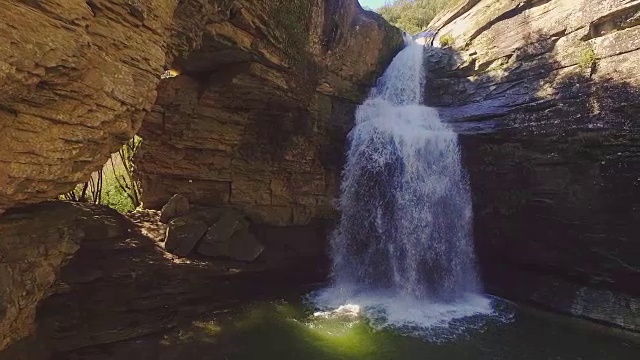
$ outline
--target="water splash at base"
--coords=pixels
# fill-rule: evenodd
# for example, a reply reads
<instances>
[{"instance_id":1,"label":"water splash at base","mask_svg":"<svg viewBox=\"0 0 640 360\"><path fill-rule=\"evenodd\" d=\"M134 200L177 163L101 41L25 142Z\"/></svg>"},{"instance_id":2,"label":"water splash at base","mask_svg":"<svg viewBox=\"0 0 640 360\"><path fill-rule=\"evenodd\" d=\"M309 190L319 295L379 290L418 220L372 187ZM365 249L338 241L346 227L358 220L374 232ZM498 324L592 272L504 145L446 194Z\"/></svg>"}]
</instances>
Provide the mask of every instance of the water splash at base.
<instances>
[{"instance_id":1,"label":"water splash at base","mask_svg":"<svg viewBox=\"0 0 640 360\"><path fill-rule=\"evenodd\" d=\"M334 287L329 287L313 293L307 299L310 305L318 310L314 314L309 327L319 327L318 319L330 319L333 329L342 328L351 328L357 321L367 321L372 328L379 330L391 330L404 335L420 338L432 342L445 342L469 335L475 331L481 331L490 323L507 323L512 321L513 314L506 302L499 299L477 294L467 294L453 302L431 302L417 299L401 294L385 292L369 292L357 294L351 291Z\"/></svg>"}]
</instances>

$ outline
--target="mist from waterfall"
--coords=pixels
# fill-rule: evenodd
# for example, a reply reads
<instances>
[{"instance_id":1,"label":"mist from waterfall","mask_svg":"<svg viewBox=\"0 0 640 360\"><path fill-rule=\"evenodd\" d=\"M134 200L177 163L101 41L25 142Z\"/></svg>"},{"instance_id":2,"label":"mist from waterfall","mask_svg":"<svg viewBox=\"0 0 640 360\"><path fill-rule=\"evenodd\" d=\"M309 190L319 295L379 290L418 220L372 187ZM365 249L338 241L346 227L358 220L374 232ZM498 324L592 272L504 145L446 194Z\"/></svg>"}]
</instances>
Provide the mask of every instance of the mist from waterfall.
<instances>
[{"instance_id":1,"label":"mist from waterfall","mask_svg":"<svg viewBox=\"0 0 640 360\"><path fill-rule=\"evenodd\" d=\"M480 295L481 287L476 271L472 237L472 210L470 192L466 174L462 166L457 134L440 120L436 111L423 105L425 76L423 62L424 47L408 38L406 47L396 56L367 99L357 110L355 126L349 135L349 146L339 202L341 218L331 240L333 267L332 286L315 294L314 303L325 309L337 308L346 304L356 304L363 309L368 317L381 326L389 326L412 333L432 334L434 329L460 330L459 319L492 312L490 300Z\"/></svg>"}]
</instances>

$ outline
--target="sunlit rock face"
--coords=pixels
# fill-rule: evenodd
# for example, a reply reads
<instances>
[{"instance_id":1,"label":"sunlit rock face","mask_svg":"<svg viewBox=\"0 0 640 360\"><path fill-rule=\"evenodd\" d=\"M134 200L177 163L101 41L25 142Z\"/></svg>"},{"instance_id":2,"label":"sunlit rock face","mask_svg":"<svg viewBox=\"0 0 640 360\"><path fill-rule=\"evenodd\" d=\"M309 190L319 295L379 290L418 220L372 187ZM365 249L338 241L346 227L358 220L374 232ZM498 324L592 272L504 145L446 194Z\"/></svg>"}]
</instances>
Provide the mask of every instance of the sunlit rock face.
<instances>
[{"instance_id":1,"label":"sunlit rock face","mask_svg":"<svg viewBox=\"0 0 640 360\"><path fill-rule=\"evenodd\" d=\"M391 27L375 13L362 10L356 0L296 1L287 2L261 1L229 1L219 7L205 20L199 49L176 60L173 65L182 75L161 81L154 109L146 117L140 134L144 139L141 152L135 161L143 189L142 199L145 207L156 208L162 206L175 193L185 194L192 203L206 205L229 205L243 209L255 222L276 225L301 225L323 216L332 209L331 200L337 191L337 180L343 159L345 135L352 124L355 107L402 44L400 31Z\"/></svg>"},{"instance_id":2,"label":"sunlit rock face","mask_svg":"<svg viewBox=\"0 0 640 360\"><path fill-rule=\"evenodd\" d=\"M151 2L121 0L95 1L73 0L62 1L43 0L39 1L2 1L0 11L5 18L0 26L0 145L0 212L12 205L35 202L54 197L87 178L90 173L98 169L118 147L137 131L146 112L155 98L155 90L166 59L166 50L171 34L171 24L177 0L162 0Z\"/></svg>"},{"instance_id":3,"label":"sunlit rock face","mask_svg":"<svg viewBox=\"0 0 640 360\"><path fill-rule=\"evenodd\" d=\"M235 204L265 205L264 190L285 196L298 193L304 200L270 200L268 206L280 206L285 201L289 209L277 208L269 215L273 222L289 222L310 217L303 212L317 207L330 184L320 163L322 155L331 156L342 151L319 146L342 138L329 129L343 127L353 106L401 45L401 33L375 14L361 9L355 0L298 0L289 2L255 1L160 0L151 2L125 0L3 1L0 10L7 18L0 26L0 144L0 212L15 205L51 199L84 180L139 129L145 117L150 125L144 128L147 154L139 164L145 188L145 204L161 206L176 188L206 200L223 198ZM228 162L233 158L255 165L239 165L260 179L222 175L202 174L212 161L221 172L241 173ZM160 98L150 114L161 77L172 64L178 66L167 73L185 75L169 78L159 87ZM258 167L273 168L280 176L259 174ZM310 189L285 191L277 188L303 185ZM286 157L301 159L286 164ZM294 214L293 205L302 205Z\"/></svg>"},{"instance_id":4,"label":"sunlit rock face","mask_svg":"<svg viewBox=\"0 0 640 360\"><path fill-rule=\"evenodd\" d=\"M462 132L463 151L470 174L474 203L476 248L489 286L495 292L516 298L538 302L557 309L637 329L640 312L638 305L640 274L640 237L640 117L640 66L637 60L640 55L640 3L619 0L477 1L467 1L434 21L429 28L436 33L434 44L445 34L454 40L451 49L431 49L427 62L431 72L426 99ZM585 299L597 299L598 307L584 307Z\"/></svg>"}]
</instances>

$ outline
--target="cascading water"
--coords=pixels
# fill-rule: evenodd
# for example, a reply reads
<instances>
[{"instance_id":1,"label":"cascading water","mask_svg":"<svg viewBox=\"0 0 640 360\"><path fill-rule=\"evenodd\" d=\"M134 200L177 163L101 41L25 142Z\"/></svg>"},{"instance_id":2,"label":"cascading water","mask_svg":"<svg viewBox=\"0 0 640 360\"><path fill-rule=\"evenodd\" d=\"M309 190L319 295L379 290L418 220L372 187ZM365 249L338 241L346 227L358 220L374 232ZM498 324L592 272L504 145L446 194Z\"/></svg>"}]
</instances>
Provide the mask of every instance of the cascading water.
<instances>
[{"instance_id":1,"label":"cascading water","mask_svg":"<svg viewBox=\"0 0 640 360\"><path fill-rule=\"evenodd\" d=\"M471 230L472 212L470 195L465 173L461 166L457 134L442 123L434 109L422 105L424 85L423 47L408 38L406 47L398 54L356 114L356 125L349 135L350 145L347 162L343 176L339 206L342 216L332 239L333 285L317 294L314 301L322 307L329 308L347 304L357 304L364 308L367 315L382 324L421 333L431 333L434 328L449 328L461 318L492 312L490 301L479 295L480 285L476 272Z\"/></svg>"}]
</instances>

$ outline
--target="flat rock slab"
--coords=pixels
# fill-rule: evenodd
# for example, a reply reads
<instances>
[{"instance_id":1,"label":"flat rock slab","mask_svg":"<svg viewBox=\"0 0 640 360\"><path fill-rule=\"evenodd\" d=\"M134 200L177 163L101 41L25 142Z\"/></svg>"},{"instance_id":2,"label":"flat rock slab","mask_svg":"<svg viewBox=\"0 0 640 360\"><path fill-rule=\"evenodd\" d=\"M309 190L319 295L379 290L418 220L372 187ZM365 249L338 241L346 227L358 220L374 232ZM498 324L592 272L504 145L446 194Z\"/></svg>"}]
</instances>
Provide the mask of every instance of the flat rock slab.
<instances>
[{"instance_id":1,"label":"flat rock slab","mask_svg":"<svg viewBox=\"0 0 640 360\"><path fill-rule=\"evenodd\" d=\"M181 217L172 220L168 226L165 239L165 250L179 256L188 256L192 251L203 236L207 230L208 226L204 222L186 217Z\"/></svg>"}]
</instances>

